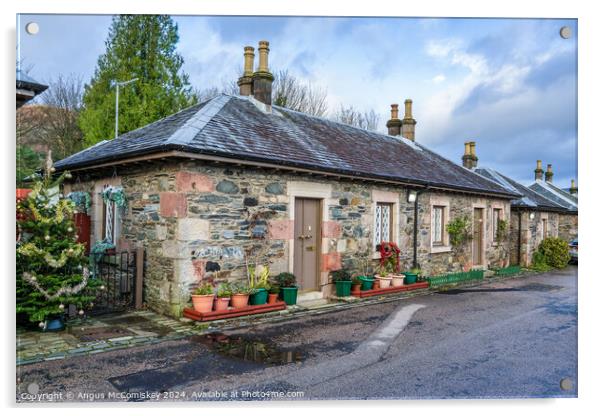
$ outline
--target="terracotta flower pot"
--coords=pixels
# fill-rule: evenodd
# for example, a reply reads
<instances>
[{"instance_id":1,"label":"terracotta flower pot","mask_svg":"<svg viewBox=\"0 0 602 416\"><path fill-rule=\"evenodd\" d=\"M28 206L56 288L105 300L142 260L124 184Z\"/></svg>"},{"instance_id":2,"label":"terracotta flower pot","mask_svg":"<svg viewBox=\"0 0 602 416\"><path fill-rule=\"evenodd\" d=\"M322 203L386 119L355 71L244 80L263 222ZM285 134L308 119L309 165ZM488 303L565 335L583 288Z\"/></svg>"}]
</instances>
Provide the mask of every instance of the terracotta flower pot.
<instances>
[{"instance_id":1,"label":"terracotta flower pot","mask_svg":"<svg viewBox=\"0 0 602 416\"><path fill-rule=\"evenodd\" d=\"M391 275L392 279L391 283L393 287L398 287L403 286L405 276L402 274L398 275Z\"/></svg>"},{"instance_id":2,"label":"terracotta flower pot","mask_svg":"<svg viewBox=\"0 0 602 416\"><path fill-rule=\"evenodd\" d=\"M215 303L215 310L218 311L228 310L228 307L230 302L230 298L228 297L226 298L216 298Z\"/></svg>"},{"instance_id":3,"label":"terracotta flower pot","mask_svg":"<svg viewBox=\"0 0 602 416\"><path fill-rule=\"evenodd\" d=\"M234 308L240 308L248 306L249 296L249 294L233 294L231 298L231 306Z\"/></svg>"},{"instance_id":4,"label":"terracotta flower pot","mask_svg":"<svg viewBox=\"0 0 602 416\"><path fill-rule=\"evenodd\" d=\"M212 311L214 295L212 294L210 295L192 295L193 308L198 312L204 313Z\"/></svg>"},{"instance_id":5,"label":"terracotta flower pot","mask_svg":"<svg viewBox=\"0 0 602 416\"><path fill-rule=\"evenodd\" d=\"M377 278L380 284L380 288L382 289L390 287L392 279L389 277L379 277Z\"/></svg>"},{"instance_id":6,"label":"terracotta flower pot","mask_svg":"<svg viewBox=\"0 0 602 416\"><path fill-rule=\"evenodd\" d=\"M380 282L378 278L375 278L374 280L372 289L380 289Z\"/></svg>"},{"instance_id":7,"label":"terracotta flower pot","mask_svg":"<svg viewBox=\"0 0 602 416\"><path fill-rule=\"evenodd\" d=\"M362 285L363 284L353 284L352 287L351 291L354 292L359 292Z\"/></svg>"},{"instance_id":8,"label":"terracotta flower pot","mask_svg":"<svg viewBox=\"0 0 602 416\"><path fill-rule=\"evenodd\" d=\"M268 296L268 304L273 304L277 302L279 294L277 293L269 293Z\"/></svg>"}]
</instances>

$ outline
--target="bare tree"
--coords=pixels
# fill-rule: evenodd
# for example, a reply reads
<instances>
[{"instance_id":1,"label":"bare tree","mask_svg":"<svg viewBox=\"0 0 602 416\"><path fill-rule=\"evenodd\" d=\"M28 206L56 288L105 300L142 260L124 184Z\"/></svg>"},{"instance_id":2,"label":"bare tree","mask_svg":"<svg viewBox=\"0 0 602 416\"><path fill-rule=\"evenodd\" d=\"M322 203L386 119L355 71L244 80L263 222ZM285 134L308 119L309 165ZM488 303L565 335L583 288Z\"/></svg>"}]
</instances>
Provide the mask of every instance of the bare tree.
<instances>
[{"instance_id":1,"label":"bare tree","mask_svg":"<svg viewBox=\"0 0 602 416\"><path fill-rule=\"evenodd\" d=\"M288 70L281 70L276 72L275 79L272 87L273 95L273 104L288 108L297 111L316 116L324 116L327 112L328 108L326 99L327 95L326 89L315 86L310 83L305 83L289 73Z\"/></svg>"},{"instance_id":2,"label":"bare tree","mask_svg":"<svg viewBox=\"0 0 602 416\"><path fill-rule=\"evenodd\" d=\"M39 129L39 136L47 147L51 149L57 158L64 158L84 148L84 139L83 134L78 124L78 119L82 106L83 83L80 77L72 75L66 77L60 76L49 83L49 88L41 97L40 111L42 115L42 120Z\"/></svg>"},{"instance_id":3,"label":"bare tree","mask_svg":"<svg viewBox=\"0 0 602 416\"><path fill-rule=\"evenodd\" d=\"M351 105L346 107L341 105L331 118L336 121L367 130L377 131L380 120L380 116L372 109L368 111L361 112Z\"/></svg>"}]
</instances>

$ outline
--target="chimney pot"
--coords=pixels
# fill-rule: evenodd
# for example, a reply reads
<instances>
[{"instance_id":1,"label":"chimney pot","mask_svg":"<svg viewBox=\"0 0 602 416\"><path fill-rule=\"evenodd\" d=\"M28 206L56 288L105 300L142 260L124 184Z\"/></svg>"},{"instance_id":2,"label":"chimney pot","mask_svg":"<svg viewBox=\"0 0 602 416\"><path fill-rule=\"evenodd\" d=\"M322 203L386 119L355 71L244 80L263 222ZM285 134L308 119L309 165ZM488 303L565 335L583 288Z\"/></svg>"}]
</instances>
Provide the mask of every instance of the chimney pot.
<instances>
[{"instance_id":1,"label":"chimney pot","mask_svg":"<svg viewBox=\"0 0 602 416\"><path fill-rule=\"evenodd\" d=\"M547 165L547 170L545 174L545 181L549 183L552 183L553 181L553 176L552 165L550 164Z\"/></svg>"},{"instance_id":2,"label":"chimney pot","mask_svg":"<svg viewBox=\"0 0 602 416\"><path fill-rule=\"evenodd\" d=\"M274 79L273 75L269 72L268 62L269 44L268 40L259 41L258 53L259 51L259 65L257 71L252 75L253 95L257 100L271 107L272 102L272 84Z\"/></svg>"},{"instance_id":3,"label":"chimney pot","mask_svg":"<svg viewBox=\"0 0 602 416\"><path fill-rule=\"evenodd\" d=\"M253 77L254 53L254 48L250 46L246 46L244 49L244 67L242 76L239 78L237 83L239 87L239 94L243 96L248 96L253 94L253 82L252 75Z\"/></svg>"},{"instance_id":4,"label":"chimney pot","mask_svg":"<svg viewBox=\"0 0 602 416\"><path fill-rule=\"evenodd\" d=\"M415 141L415 130L416 120L412 116L412 99L406 99L404 103L405 105L405 113L404 117L402 121L402 136L410 140Z\"/></svg>"},{"instance_id":5,"label":"chimney pot","mask_svg":"<svg viewBox=\"0 0 602 416\"><path fill-rule=\"evenodd\" d=\"M478 159L476 156L476 141L466 141L464 144L464 154L462 158L462 163L465 168L472 169L476 168Z\"/></svg>"},{"instance_id":6,"label":"chimney pot","mask_svg":"<svg viewBox=\"0 0 602 416\"><path fill-rule=\"evenodd\" d=\"M571 186L569 190L570 194L573 195L577 194L578 191L576 186L575 181L573 178L571 181Z\"/></svg>"},{"instance_id":7,"label":"chimney pot","mask_svg":"<svg viewBox=\"0 0 602 416\"><path fill-rule=\"evenodd\" d=\"M543 175L542 162L541 160L537 160L536 164L535 175L535 180L539 180L543 179Z\"/></svg>"},{"instance_id":8,"label":"chimney pot","mask_svg":"<svg viewBox=\"0 0 602 416\"><path fill-rule=\"evenodd\" d=\"M398 104L391 104L391 119L387 121L386 125L388 129L388 134L392 136L398 136L401 134L401 130L402 122L399 118L398 109Z\"/></svg>"}]
</instances>

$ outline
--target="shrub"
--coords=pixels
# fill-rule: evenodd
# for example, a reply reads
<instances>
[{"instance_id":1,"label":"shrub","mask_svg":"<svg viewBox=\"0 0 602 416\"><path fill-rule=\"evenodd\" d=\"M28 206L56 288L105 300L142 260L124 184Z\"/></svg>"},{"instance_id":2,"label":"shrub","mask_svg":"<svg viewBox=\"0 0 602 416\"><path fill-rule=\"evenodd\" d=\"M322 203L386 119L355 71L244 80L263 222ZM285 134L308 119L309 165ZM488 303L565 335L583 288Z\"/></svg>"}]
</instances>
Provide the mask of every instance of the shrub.
<instances>
[{"instance_id":1,"label":"shrub","mask_svg":"<svg viewBox=\"0 0 602 416\"><path fill-rule=\"evenodd\" d=\"M471 222L469 217L465 216L456 218L448 223L446 228L449 235L450 242L452 246L457 247L461 246L472 238L471 230L470 225Z\"/></svg>"},{"instance_id":2,"label":"shrub","mask_svg":"<svg viewBox=\"0 0 602 416\"><path fill-rule=\"evenodd\" d=\"M538 251L536 251L533 255L532 262L530 268L537 271L544 272L550 270L551 267L546 263L544 255Z\"/></svg>"},{"instance_id":3,"label":"shrub","mask_svg":"<svg viewBox=\"0 0 602 416\"><path fill-rule=\"evenodd\" d=\"M333 271L331 272L332 280L336 282L337 281L351 281L352 277L351 273L347 270L345 269L341 269L339 270Z\"/></svg>"},{"instance_id":4,"label":"shrub","mask_svg":"<svg viewBox=\"0 0 602 416\"><path fill-rule=\"evenodd\" d=\"M556 268L562 268L566 267L570 259L569 248L568 243L560 238L552 237L548 237L543 240L539 246L538 251L543 257L543 259L547 265Z\"/></svg>"},{"instance_id":5,"label":"shrub","mask_svg":"<svg viewBox=\"0 0 602 416\"><path fill-rule=\"evenodd\" d=\"M296 282L296 278L293 273L283 272L274 277L280 287L294 287Z\"/></svg>"}]
</instances>

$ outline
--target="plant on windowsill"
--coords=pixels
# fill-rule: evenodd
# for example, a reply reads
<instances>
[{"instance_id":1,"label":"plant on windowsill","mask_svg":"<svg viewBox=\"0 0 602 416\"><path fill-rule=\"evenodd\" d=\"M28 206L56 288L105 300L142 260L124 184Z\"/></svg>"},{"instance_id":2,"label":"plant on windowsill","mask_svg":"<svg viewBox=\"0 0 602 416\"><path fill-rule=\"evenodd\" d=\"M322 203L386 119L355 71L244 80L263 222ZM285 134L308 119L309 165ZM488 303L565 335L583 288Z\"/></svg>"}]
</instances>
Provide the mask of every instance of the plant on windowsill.
<instances>
[{"instance_id":1,"label":"plant on windowsill","mask_svg":"<svg viewBox=\"0 0 602 416\"><path fill-rule=\"evenodd\" d=\"M341 270L332 271L331 274L332 281L335 283L336 289L336 295L340 297L345 297L350 296L351 290L351 285L352 275L348 270L344 269L339 269Z\"/></svg>"},{"instance_id":2,"label":"plant on windowsill","mask_svg":"<svg viewBox=\"0 0 602 416\"><path fill-rule=\"evenodd\" d=\"M275 279L280 287L281 295L283 299L287 305L292 305L296 304L297 298L298 288L296 285L296 278L293 273L284 272L277 275Z\"/></svg>"},{"instance_id":3,"label":"plant on windowsill","mask_svg":"<svg viewBox=\"0 0 602 416\"><path fill-rule=\"evenodd\" d=\"M193 307L197 312L204 313L211 312L213 307L213 302L214 296L213 287L210 283L206 283L196 289L191 296L192 300Z\"/></svg>"}]
</instances>

